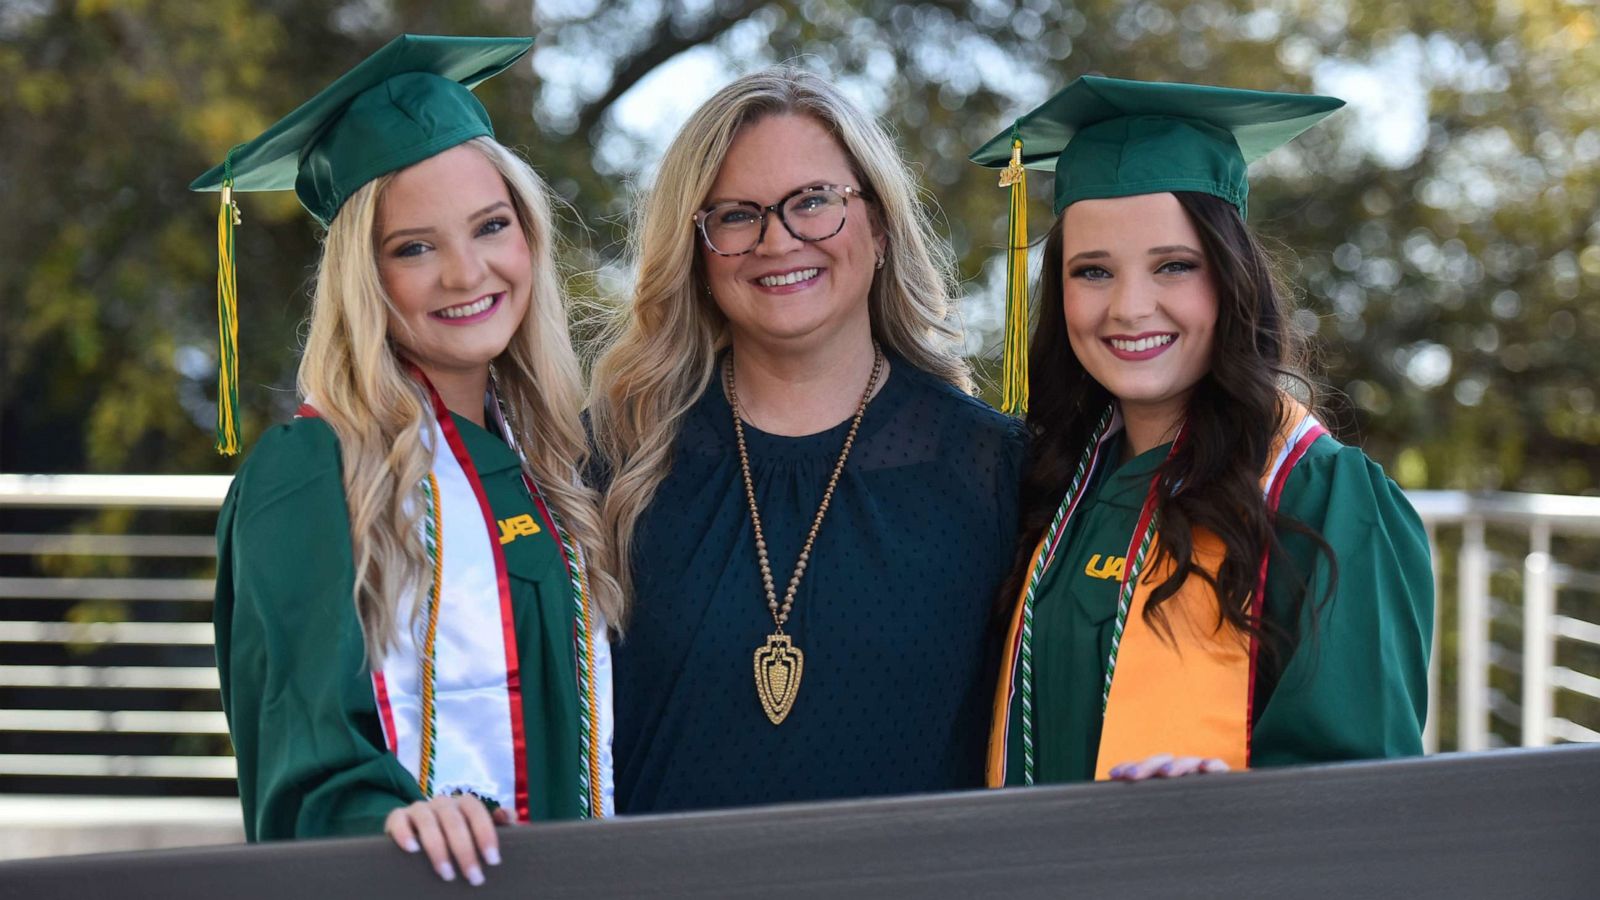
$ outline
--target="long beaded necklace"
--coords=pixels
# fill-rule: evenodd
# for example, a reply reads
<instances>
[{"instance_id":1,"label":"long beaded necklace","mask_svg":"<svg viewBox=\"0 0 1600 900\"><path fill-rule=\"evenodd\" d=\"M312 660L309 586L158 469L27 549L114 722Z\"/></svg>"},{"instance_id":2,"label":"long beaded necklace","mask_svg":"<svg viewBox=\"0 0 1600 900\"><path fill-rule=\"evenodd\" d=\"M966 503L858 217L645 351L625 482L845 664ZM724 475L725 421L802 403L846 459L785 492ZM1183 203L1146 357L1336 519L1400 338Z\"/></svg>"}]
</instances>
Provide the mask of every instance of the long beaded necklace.
<instances>
[{"instance_id":1,"label":"long beaded necklace","mask_svg":"<svg viewBox=\"0 0 1600 900\"><path fill-rule=\"evenodd\" d=\"M1018 653L1021 699L1024 785L1033 785L1035 776L1032 647L1034 602L1039 585L1054 559L1062 538L1064 529L1086 492L1116 418L1114 407L1108 407L1097 424L1081 455L1065 495L1043 538L1030 567L1023 598ZM1107 707L1119 649L1134 593L1159 527L1159 517L1156 505L1156 479L1152 479L1129 549L1120 586L1118 605L1102 689L1102 715ZM1186 428L1181 428L1168 454L1181 445Z\"/></svg>"},{"instance_id":2,"label":"long beaded necklace","mask_svg":"<svg viewBox=\"0 0 1600 900\"><path fill-rule=\"evenodd\" d=\"M815 540L841 473L850 453L866 408L881 374L884 358L879 342L873 340L874 362L871 374L851 423L849 430L787 587L781 607L777 600L754 490L742 423L742 415L735 384L732 351L728 353L724 365L724 383L731 407L744 485L755 536L758 561L768 608L776 629L754 653L754 677L758 697L767 716L774 725L781 724L793 708L803 672L804 654L784 631Z\"/></svg>"}]
</instances>

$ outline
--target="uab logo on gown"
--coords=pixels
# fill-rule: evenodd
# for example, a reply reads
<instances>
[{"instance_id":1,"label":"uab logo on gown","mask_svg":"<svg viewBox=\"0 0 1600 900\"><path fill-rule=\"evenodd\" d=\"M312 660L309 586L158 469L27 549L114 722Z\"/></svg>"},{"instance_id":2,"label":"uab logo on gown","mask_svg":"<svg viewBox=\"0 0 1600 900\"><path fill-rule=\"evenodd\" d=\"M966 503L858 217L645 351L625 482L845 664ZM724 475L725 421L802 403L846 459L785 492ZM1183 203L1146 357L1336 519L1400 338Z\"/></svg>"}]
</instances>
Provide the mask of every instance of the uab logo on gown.
<instances>
[{"instance_id":1,"label":"uab logo on gown","mask_svg":"<svg viewBox=\"0 0 1600 900\"><path fill-rule=\"evenodd\" d=\"M1098 554L1094 554L1087 563L1084 571L1089 577L1108 580L1120 580L1123 574L1125 562L1125 557Z\"/></svg>"},{"instance_id":2,"label":"uab logo on gown","mask_svg":"<svg viewBox=\"0 0 1600 900\"><path fill-rule=\"evenodd\" d=\"M498 520L499 534L499 544L506 545L520 537L532 535L540 533L541 528L530 514L523 514L514 517Z\"/></svg>"}]
</instances>

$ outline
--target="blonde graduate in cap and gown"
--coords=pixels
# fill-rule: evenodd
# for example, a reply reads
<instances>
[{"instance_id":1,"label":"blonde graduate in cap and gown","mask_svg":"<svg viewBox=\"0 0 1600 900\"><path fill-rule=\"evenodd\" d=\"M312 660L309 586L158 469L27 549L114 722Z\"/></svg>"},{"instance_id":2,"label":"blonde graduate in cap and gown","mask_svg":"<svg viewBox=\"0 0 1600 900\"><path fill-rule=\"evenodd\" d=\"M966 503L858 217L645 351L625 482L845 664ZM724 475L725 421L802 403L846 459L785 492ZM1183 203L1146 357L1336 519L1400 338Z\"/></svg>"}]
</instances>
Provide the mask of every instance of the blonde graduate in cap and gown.
<instances>
[{"instance_id":1,"label":"blonde graduate in cap and gown","mask_svg":"<svg viewBox=\"0 0 1600 900\"><path fill-rule=\"evenodd\" d=\"M193 190L223 190L219 229L225 368L231 366L233 198L239 191L291 189L326 231L298 384L304 403L295 419L265 431L235 478L220 515L215 622L222 695L235 747L246 833L250 840L386 833L411 852L425 850L441 877L482 881L481 860L498 863L495 823L602 817L611 807L609 648L605 624L620 615L617 584L606 572L594 495L577 477L586 455L579 367L568 338L547 190L528 164L494 140L490 120L470 88L509 67L529 49L531 39L402 36L389 44L193 183ZM223 427L229 426L231 380L224 371ZM238 439L224 427L223 450Z\"/></svg>"},{"instance_id":2,"label":"blonde graduate in cap and gown","mask_svg":"<svg viewBox=\"0 0 1600 900\"><path fill-rule=\"evenodd\" d=\"M1033 446L1023 486L1020 544L1000 602L1009 625L996 696L988 764L990 786L1161 776L1420 754L1434 604L1430 552L1423 526L1403 494L1363 452L1332 437L1315 416L1289 304L1245 218L1248 163L1287 142L1344 104L1333 98L1085 76L1025 116L974 154L974 162L1007 170L1001 183L1013 185L1013 246L1026 244L1017 222L1024 168L1054 170L1056 221L1045 240L1037 328L1023 363L1025 263L1014 269L1007 393L1025 402Z\"/></svg>"}]
</instances>

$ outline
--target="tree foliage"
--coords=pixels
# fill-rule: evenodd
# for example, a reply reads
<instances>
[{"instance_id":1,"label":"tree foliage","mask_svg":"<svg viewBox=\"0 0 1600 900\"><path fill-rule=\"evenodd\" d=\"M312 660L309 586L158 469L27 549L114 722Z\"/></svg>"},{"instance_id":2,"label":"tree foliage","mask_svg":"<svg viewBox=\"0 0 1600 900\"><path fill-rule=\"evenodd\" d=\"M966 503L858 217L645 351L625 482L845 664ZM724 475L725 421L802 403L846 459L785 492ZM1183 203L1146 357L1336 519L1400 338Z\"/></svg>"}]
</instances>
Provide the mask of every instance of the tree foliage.
<instances>
[{"instance_id":1,"label":"tree foliage","mask_svg":"<svg viewBox=\"0 0 1600 900\"><path fill-rule=\"evenodd\" d=\"M1360 102L1256 169L1250 218L1277 245L1319 345L1335 421L1410 486L1593 492L1600 460L1599 357L1585 351L1600 334L1600 197L1600 70L1594 7L1551 0L1514 4L1382 3L1371 0L1120 0L977 2L655 0L448 4L385 0L159 3L152 0L33 0L0 7L0 182L6 201L0 239L0 471L229 471L235 464L210 453L214 389L214 197L188 194L186 182L399 31L539 35L532 63L479 89L506 142L521 146L572 207L564 223L574 290L616 303L626 289L626 216L666 136L623 113L632 98L703 95L716 86L693 73L725 74L788 58L829 73L895 127L961 260L974 355L992 358L999 341L997 250L1003 239L1004 197L965 152L1072 77L1089 72L1268 89L1354 91ZM292 375L318 233L290 196L247 195L238 239L245 442L293 408ZM1047 179L1035 180L1035 236L1048 224Z\"/></svg>"}]
</instances>

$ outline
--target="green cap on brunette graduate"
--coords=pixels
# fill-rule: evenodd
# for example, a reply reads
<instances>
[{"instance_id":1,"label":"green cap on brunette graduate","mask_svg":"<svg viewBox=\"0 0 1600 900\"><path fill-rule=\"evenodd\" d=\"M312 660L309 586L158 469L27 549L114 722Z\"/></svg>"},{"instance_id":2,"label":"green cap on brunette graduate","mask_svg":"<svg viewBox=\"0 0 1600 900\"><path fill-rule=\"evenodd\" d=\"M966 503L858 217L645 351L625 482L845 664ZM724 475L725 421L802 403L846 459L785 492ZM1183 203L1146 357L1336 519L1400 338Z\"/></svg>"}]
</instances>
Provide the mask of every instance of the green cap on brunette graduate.
<instances>
[{"instance_id":1,"label":"green cap on brunette graduate","mask_svg":"<svg viewBox=\"0 0 1600 900\"><path fill-rule=\"evenodd\" d=\"M1084 75L984 144L969 159L982 166L1003 169L1000 185L1012 188L1004 375L1004 407L1009 414L1025 414L1027 401L1026 352L1027 339L1025 170L1030 169L1054 173L1054 213L1059 214L1075 201L1183 191L1209 193L1234 205L1243 218L1247 209L1247 165L1298 136L1345 103L1327 96L1255 91L1202 85L1145 82Z\"/></svg>"}]
</instances>

